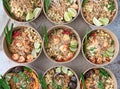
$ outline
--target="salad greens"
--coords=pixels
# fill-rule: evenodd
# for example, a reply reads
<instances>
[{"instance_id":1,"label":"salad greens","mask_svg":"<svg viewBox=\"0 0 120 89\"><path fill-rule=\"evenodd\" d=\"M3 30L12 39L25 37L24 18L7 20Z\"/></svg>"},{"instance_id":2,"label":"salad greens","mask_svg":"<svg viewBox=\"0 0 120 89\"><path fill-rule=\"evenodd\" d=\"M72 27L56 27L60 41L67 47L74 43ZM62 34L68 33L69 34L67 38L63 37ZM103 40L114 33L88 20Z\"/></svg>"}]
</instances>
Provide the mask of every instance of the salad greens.
<instances>
[{"instance_id":1,"label":"salad greens","mask_svg":"<svg viewBox=\"0 0 120 89\"><path fill-rule=\"evenodd\" d=\"M13 24L12 22L10 29L8 28L8 24L5 28L4 31L6 39L8 45L9 47L12 41L12 32L13 28Z\"/></svg>"},{"instance_id":2,"label":"salad greens","mask_svg":"<svg viewBox=\"0 0 120 89\"><path fill-rule=\"evenodd\" d=\"M115 5L114 1L109 0L111 1L108 2L110 6L108 9L108 10L113 11L115 9Z\"/></svg>"}]
</instances>

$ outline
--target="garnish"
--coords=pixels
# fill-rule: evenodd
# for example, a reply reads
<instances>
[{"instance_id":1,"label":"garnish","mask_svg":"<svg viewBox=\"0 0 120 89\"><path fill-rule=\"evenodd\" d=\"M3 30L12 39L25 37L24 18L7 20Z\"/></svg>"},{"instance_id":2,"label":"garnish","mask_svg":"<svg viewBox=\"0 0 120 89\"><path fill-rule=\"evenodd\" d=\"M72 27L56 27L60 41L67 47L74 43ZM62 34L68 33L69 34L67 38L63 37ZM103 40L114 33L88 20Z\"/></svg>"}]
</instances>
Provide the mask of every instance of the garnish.
<instances>
[{"instance_id":1,"label":"garnish","mask_svg":"<svg viewBox=\"0 0 120 89\"><path fill-rule=\"evenodd\" d=\"M48 10L50 5L50 0L45 0L45 9L47 14L48 14Z\"/></svg>"},{"instance_id":2,"label":"garnish","mask_svg":"<svg viewBox=\"0 0 120 89\"><path fill-rule=\"evenodd\" d=\"M19 79L15 76L13 76L13 79L15 83L18 83L19 81Z\"/></svg>"},{"instance_id":3,"label":"garnish","mask_svg":"<svg viewBox=\"0 0 120 89\"><path fill-rule=\"evenodd\" d=\"M43 36L44 38L46 48L47 47L49 42L47 30L46 26L43 26L42 29Z\"/></svg>"},{"instance_id":4,"label":"garnish","mask_svg":"<svg viewBox=\"0 0 120 89\"><path fill-rule=\"evenodd\" d=\"M24 70L31 72L32 72L32 69L28 68L29 67L24 67Z\"/></svg>"},{"instance_id":5,"label":"garnish","mask_svg":"<svg viewBox=\"0 0 120 89\"><path fill-rule=\"evenodd\" d=\"M88 1L89 0L83 0L83 1L82 7L86 6L85 5Z\"/></svg>"},{"instance_id":6,"label":"garnish","mask_svg":"<svg viewBox=\"0 0 120 89\"><path fill-rule=\"evenodd\" d=\"M66 34L71 35L72 33L72 32L66 29L62 32L62 34Z\"/></svg>"},{"instance_id":7,"label":"garnish","mask_svg":"<svg viewBox=\"0 0 120 89\"><path fill-rule=\"evenodd\" d=\"M113 11L115 9L115 5L114 1L111 1L111 0L107 3L111 6L108 8L108 10Z\"/></svg>"},{"instance_id":8,"label":"garnish","mask_svg":"<svg viewBox=\"0 0 120 89\"><path fill-rule=\"evenodd\" d=\"M112 40L111 43L112 46L114 44L114 40Z\"/></svg>"},{"instance_id":9,"label":"garnish","mask_svg":"<svg viewBox=\"0 0 120 89\"><path fill-rule=\"evenodd\" d=\"M13 24L12 22L10 29L8 28L8 24L5 28L4 31L6 38L6 40L9 47L12 41L12 32L13 28Z\"/></svg>"},{"instance_id":10,"label":"garnish","mask_svg":"<svg viewBox=\"0 0 120 89\"><path fill-rule=\"evenodd\" d=\"M83 89L87 89L85 83L84 74L82 73L81 72L80 76L82 83Z\"/></svg>"},{"instance_id":11,"label":"garnish","mask_svg":"<svg viewBox=\"0 0 120 89\"><path fill-rule=\"evenodd\" d=\"M8 0L2 0L3 2L3 4L8 12L13 18L14 16L11 12L11 8L9 4Z\"/></svg>"},{"instance_id":12,"label":"garnish","mask_svg":"<svg viewBox=\"0 0 120 89\"><path fill-rule=\"evenodd\" d=\"M86 35L85 40L83 46L84 44L84 51L86 55L86 46L88 42L87 43L88 39L88 27L86 30L86 34L85 37Z\"/></svg>"},{"instance_id":13,"label":"garnish","mask_svg":"<svg viewBox=\"0 0 120 89\"><path fill-rule=\"evenodd\" d=\"M0 89L10 89L10 87L2 76L0 76Z\"/></svg>"},{"instance_id":14,"label":"garnish","mask_svg":"<svg viewBox=\"0 0 120 89\"><path fill-rule=\"evenodd\" d=\"M52 89L62 89L62 86L55 83L54 79L52 82Z\"/></svg>"},{"instance_id":15,"label":"garnish","mask_svg":"<svg viewBox=\"0 0 120 89\"><path fill-rule=\"evenodd\" d=\"M95 47L91 47L90 50L90 51L94 51L96 48Z\"/></svg>"},{"instance_id":16,"label":"garnish","mask_svg":"<svg viewBox=\"0 0 120 89\"><path fill-rule=\"evenodd\" d=\"M72 0L67 0L68 3L72 2L70 1Z\"/></svg>"},{"instance_id":17,"label":"garnish","mask_svg":"<svg viewBox=\"0 0 120 89\"><path fill-rule=\"evenodd\" d=\"M20 31L16 31L18 32L13 32L12 37L14 38L22 34L21 33Z\"/></svg>"},{"instance_id":18,"label":"garnish","mask_svg":"<svg viewBox=\"0 0 120 89\"><path fill-rule=\"evenodd\" d=\"M43 89L47 89L47 85L45 80L42 74L39 74L39 80L41 85Z\"/></svg>"},{"instance_id":19,"label":"garnish","mask_svg":"<svg viewBox=\"0 0 120 89\"><path fill-rule=\"evenodd\" d=\"M100 81L98 81L98 88L101 89L105 89L104 86L104 84Z\"/></svg>"},{"instance_id":20,"label":"garnish","mask_svg":"<svg viewBox=\"0 0 120 89\"><path fill-rule=\"evenodd\" d=\"M101 76L104 76L107 80L109 76L110 76L108 72L104 69L103 68L99 68L99 72Z\"/></svg>"}]
</instances>

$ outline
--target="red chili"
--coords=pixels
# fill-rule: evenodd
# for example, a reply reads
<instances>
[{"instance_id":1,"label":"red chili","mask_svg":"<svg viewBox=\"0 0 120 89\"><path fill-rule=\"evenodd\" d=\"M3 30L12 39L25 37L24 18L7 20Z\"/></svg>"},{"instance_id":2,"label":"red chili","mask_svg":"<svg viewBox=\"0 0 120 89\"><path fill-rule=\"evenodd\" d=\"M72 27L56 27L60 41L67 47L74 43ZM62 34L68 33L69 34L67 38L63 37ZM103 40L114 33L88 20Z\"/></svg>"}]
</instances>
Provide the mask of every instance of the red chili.
<instances>
[{"instance_id":1,"label":"red chili","mask_svg":"<svg viewBox=\"0 0 120 89\"><path fill-rule=\"evenodd\" d=\"M12 35L13 39L14 38L18 36L21 35L21 32L19 31L15 32L13 32Z\"/></svg>"},{"instance_id":2,"label":"red chili","mask_svg":"<svg viewBox=\"0 0 120 89\"><path fill-rule=\"evenodd\" d=\"M66 29L61 33L64 34L68 34L68 35L72 34L71 31L70 31Z\"/></svg>"}]
</instances>

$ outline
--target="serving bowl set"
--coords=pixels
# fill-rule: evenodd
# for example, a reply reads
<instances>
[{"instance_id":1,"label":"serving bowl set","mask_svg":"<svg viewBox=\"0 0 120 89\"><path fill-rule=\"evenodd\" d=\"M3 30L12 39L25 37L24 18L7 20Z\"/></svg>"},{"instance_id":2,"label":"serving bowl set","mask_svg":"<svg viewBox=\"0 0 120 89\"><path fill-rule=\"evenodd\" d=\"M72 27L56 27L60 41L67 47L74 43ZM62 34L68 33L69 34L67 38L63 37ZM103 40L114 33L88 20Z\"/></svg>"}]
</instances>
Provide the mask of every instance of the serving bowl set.
<instances>
[{"instance_id":1,"label":"serving bowl set","mask_svg":"<svg viewBox=\"0 0 120 89\"><path fill-rule=\"evenodd\" d=\"M41 78L39 76L33 69L25 66L18 66L11 68L5 73L3 77L7 82L11 89L113 89L117 89L117 81L114 75L110 70L102 67L109 64L115 60L118 54L119 50L119 43L117 38L113 32L103 27L112 23L116 17L118 12L118 5L116 0L100 1L83 0L81 4L79 0L43 0L45 1L39 0L27 0L29 1L21 0L22 1L16 0L3 0L3 6L6 13L10 18L18 22L22 23L26 23L31 22L38 18L42 10L42 8L46 17L49 21L56 25L48 29L43 26L43 40L39 33L36 29L30 26L19 26L15 27L11 23L11 27L5 26L5 36L3 42L3 48L6 55L10 60L16 63L25 65L34 62L41 55L42 49L49 61L59 65L52 67L45 72ZM82 50L82 54L86 61L96 67L90 68L83 73L81 73L81 78L79 79L76 73L70 68L61 65L64 64L69 63L75 60L78 55L79 57L80 49ZM86 23L91 26L94 26L96 29L89 31L86 28L86 33L82 40L79 35L74 28L66 25L72 22L76 19L80 11L83 18ZM46 88L43 83L42 80L46 84ZM40 78L40 83L38 82Z\"/></svg>"}]
</instances>

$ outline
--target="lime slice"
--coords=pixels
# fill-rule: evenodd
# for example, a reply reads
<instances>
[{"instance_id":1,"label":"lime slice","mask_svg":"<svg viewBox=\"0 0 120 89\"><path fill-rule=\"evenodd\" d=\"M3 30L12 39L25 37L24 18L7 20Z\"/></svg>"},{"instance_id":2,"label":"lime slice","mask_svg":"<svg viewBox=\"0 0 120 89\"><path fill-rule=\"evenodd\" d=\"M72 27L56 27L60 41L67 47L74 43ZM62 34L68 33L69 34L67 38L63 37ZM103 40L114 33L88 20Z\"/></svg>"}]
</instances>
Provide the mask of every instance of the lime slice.
<instances>
[{"instance_id":1,"label":"lime slice","mask_svg":"<svg viewBox=\"0 0 120 89\"><path fill-rule=\"evenodd\" d=\"M76 10L72 8L68 8L68 11L71 16L74 17L77 15L77 11Z\"/></svg>"},{"instance_id":2,"label":"lime slice","mask_svg":"<svg viewBox=\"0 0 120 89\"><path fill-rule=\"evenodd\" d=\"M27 13L26 20L27 21L32 20L34 17L32 12L28 12L30 13Z\"/></svg>"},{"instance_id":3,"label":"lime slice","mask_svg":"<svg viewBox=\"0 0 120 89\"><path fill-rule=\"evenodd\" d=\"M64 15L64 20L68 22L72 20L72 19L71 15L67 12L65 12Z\"/></svg>"},{"instance_id":4,"label":"lime slice","mask_svg":"<svg viewBox=\"0 0 120 89\"><path fill-rule=\"evenodd\" d=\"M103 25L107 25L109 23L109 19L107 18L100 18L98 19L102 24Z\"/></svg>"},{"instance_id":5,"label":"lime slice","mask_svg":"<svg viewBox=\"0 0 120 89\"><path fill-rule=\"evenodd\" d=\"M74 47L70 47L70 51L74 52L77 51L78 48L74 48L76 47L72 48Z\"/></svg>"},{"instance_id":6,"label":"lime slice","mask_svg":"<svg viewBox=\"0 0 120 89\"><path fill-rule=\"evenodd\" d=\"M77 40L73 40L70 42L70 46L74 46L77 47L78 43L78 41Z\"/></svg>"},{"instance_id":7,"label":"lime slice","mask_svg":"<svg viewBox=\"0 0 120 89\"><path fill-rule=\"evenodd\" d=\"M93 19L93 23L97 26L101 26L102 24L98 19L94 17Z\"/></svg>"},{"instance_id":8,"label":"lime slice","mask_svg":"<svg viewBox=\"0 0 120 89\"><path fill-rule=\"evenodd\" d=\"M37 17L38 16L40 11L41 11L41 8L35 8L33 12L34 17Z\"/></svg>"}]
</instances>

